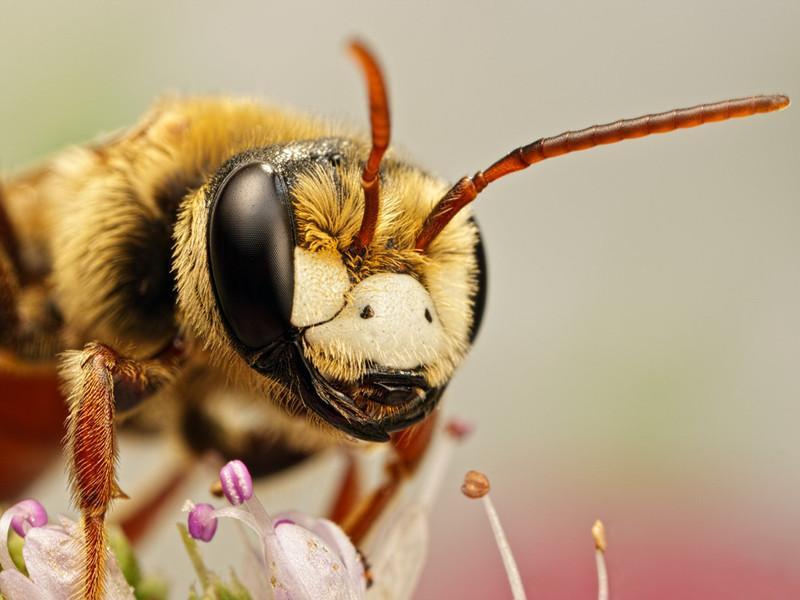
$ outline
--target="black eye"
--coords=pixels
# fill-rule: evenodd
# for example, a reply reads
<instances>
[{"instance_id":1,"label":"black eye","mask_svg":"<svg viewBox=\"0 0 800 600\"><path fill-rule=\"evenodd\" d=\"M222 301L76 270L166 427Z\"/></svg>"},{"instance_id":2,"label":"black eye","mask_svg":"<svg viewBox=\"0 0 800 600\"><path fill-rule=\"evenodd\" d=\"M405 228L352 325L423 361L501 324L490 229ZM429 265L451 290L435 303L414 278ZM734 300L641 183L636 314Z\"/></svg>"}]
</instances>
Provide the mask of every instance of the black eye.
<instances>
[{"instance_id":1,"label":"black eye","mask_svg":"<svg viewBox=\"0 0 800 600\"><path fill-rule=\"evenodd\" d=\"M476 221L472 219L473 223L478 230L478 240L474 250L478 267L478 286L473 301L473 316L470 329L469 340L471 344L476 337L482 321L485 309L487 293L487 269L486 258L482 238Z\"/></svg>"},{"instance_id":2,"label":"black eye","mask_svg":"<svg viewBox=\"0 0 800 600\"><path fill-rule=\"evenodd\" d=\"M211 211L208 236L211 279L220 309L230 331L241 344L251 349L259 349L277 340L289 331L294 288L294 233L289 199L280 179L266 163L251 163L233 172L221 185L215 196Z\"/></svg>"}]
</instances>

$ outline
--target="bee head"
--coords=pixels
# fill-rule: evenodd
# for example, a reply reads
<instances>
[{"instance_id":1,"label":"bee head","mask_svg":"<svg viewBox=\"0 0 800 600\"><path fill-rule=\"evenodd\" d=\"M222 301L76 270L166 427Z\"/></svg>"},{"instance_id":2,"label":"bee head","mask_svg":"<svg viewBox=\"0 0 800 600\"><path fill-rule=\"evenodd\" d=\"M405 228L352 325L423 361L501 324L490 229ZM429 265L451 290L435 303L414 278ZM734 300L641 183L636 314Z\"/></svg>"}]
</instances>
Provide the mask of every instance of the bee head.
<instances>
[{"instance_id":1,"label":"bee head","mask_svg":"<svg viewBox=\"0 0 800 600\"><path fill-rule=\"evenodd\" d=\"M759 96L696 106L566 132L519 147L470 177L464 177L448 189L441 181L387 153L391 133L385 83L374 57L361 45L354 42L350 48L366 75L370 106L371 144L342 138L324 138L273 145L239 154L225 164L205 191L208 254L204 272L196 273L196 281L208 281L216 299L216 310L196 313L194 322L206 318L224 335L249 368L267 381L278 382L307 413L359 439L386 441L389 433L420 421L434 409L443 390L471 344L482 317L486 287L482 245L475 222L464 208L492 182L546 159L597 146L721 120L780 110L790 103L785 96ZM179 293L191 265L179 270Z\"/></svg>"},{"instance_id":2,"label":"bee head","mask_svg":"<svg viewBox=\"0 0 800 600\"><path fill-rule=\"evenodd\" d=\"M443 390L472 342L482 316L485 287L483 252L476 223L465 212L423 253L414 244L429 212L447 188L443 182L402 161L390 158L382 162L380 208L366 246L359 244L366 204L362 183L366 147L355 140L329 138L271 146L242 153L224 165L210 186L207 238L209 276L229 340L241 357L260 375L283 384L297 395L303 406L329 424L357 438L384 442L390 433L420 421L435 408Z\"/></svg>"}]
</instances>

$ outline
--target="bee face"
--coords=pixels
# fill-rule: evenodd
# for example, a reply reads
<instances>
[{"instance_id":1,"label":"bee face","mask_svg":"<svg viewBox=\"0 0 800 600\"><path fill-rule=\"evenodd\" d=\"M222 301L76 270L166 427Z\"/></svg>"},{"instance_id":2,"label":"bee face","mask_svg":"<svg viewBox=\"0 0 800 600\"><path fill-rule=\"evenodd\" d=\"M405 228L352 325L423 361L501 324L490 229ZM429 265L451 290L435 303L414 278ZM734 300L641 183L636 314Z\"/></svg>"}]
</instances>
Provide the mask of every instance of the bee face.
<instances>
[{"instance_id":1,"label":"bee face","mask_svg":"<svg viewBox=\"0 0 800 600\"><path fill-rule=\"evenodd\" d=\"M382 206L374 238L365 252L353 252L351 244L365 209L360 177L365 152L361 144L343 139L324 139L276 146L240 154L223 166L209 187L207 241L209 278L229 342L253 371L290 389L306 408L331 425L355 437L375 441L388 440L388 433L412 425L430 413L470 344L482 312L484 287L482 250L476 225L465 215L449 227L425 255L414 249L414 242L424 220L446 187L439 181L400 161L387 160L382 167Z\"/></svg>"}]
</instances>

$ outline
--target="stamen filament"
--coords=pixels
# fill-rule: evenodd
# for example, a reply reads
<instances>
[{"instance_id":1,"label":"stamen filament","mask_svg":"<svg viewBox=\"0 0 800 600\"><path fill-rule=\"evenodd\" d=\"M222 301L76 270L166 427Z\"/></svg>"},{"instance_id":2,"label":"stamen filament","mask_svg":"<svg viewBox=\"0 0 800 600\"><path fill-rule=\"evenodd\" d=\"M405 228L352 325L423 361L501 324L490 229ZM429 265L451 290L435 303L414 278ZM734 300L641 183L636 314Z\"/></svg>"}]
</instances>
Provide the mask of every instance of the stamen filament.
<instances>
[{"instance_id":1,"label":"stamen filament","mask_svg":"<svg viewBox=\"0 0 800 600\"><path fill-rule=\"evenodd\" d=\"M512 596L514 600L526 600L526 596L518 569L503 529L496 511L492 502L488 494L482 497L484 507L491 525L507 574L512 592Z\"/></svg>"},{"instance_id":2,"label":"stamen filament","mask_svg":"<svg viewBox=\"0 0 800 600\"><path fill-rule=\"evenodd\" d=\"M592 528L592 532L595 544L595 554L598 584L598 600L609 600L609 586L607 570L604 556L606 548L606 538L603 523L597 519Z\"/></svg>"}]
</instances>

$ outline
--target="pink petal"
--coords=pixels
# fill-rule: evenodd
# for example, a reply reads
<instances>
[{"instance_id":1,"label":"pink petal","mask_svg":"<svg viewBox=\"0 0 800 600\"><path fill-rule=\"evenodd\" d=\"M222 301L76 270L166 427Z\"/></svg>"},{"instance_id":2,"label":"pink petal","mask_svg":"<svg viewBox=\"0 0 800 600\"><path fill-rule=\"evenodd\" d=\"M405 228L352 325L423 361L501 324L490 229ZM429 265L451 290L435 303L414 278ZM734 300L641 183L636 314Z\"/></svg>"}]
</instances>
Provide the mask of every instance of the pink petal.
<instances>
[{"instance_id":1,"label":"pink petal","mask_svg":"<svg viewBox=\"0 0 800 600\"><path fill-rule=\"evenodd\" d=\"M62 520L63 527L53 526L45 526L29 530L23 548L23 556L32 582L52 600L69 599L80 586L81 569L81 560L79 538L80 533L77 525L67 520ZM106 564L106 600L133 600L134 596L132 590L125 580L114 557L109 552Z\"/></svg>"},{"instance_id":2,"label":"pink petal","mask_svg":"<svg viewBox=\"0 0 800 600\"><path fill-rule=\"evenodd\" d=\"M267 553L270 570L269 574L277 598L290 597L294 600L313 600L321 598L356 600L364 598L365 588L362 581L355 585L337 553L332 549L318 536L301 526L287 523L275 528L276 537L267 541Z\"/></svg>"},{"instance_id":3,"label":"pink petal","mask_svg":"<svg viewBox=\"0 0 800 600\"><path fill-rule=\"evenodd\" d=\"M14 531L21 537L25 537L28 529L34 527L39 527L47 523L48 519L46 510L42 504L33 498L19 501L11 510L15 511L15 515L12 519L11 525Z\"/></svg>"},{"instance_id":4,"label":"pink petal","mask_svg":"<svg viewBox=\"0 0 800 600\"><path fill-rule=\"evenodd\" d=\"M0 592L6 600L53 600L52 596L34 585L33 582L17 570L12 569L0 572Z\"/></svg>"},{"instance_id":5,"label":"pink petal","mask_svg":"<svg viewBox=\"0 0 800 600\"><path fill-rule=\"evenodd\" d=\"M47 592L53 598L68 598L78 588L80 575L79 544L59 526L45 526L30 530L26 536L23 548L23 556L31 579L37 587Z\"/></svg>"},{"instance_id":6,"label":"pink petal","mask_svg":"<svg viewBox=\"0 0 800 600\"><path fill-rule=\"evenodd\" d=\"M366 578L363 563L353 543L340 527L331 521L323 518L314 518L299 512L285 512L274 517L276 523L282 519L288 519L309 530L321 538L324 543L335 552L340 560L344 565L350 577L354 587L363 587L366 591Z\"/></svg>"}]
</instances>

